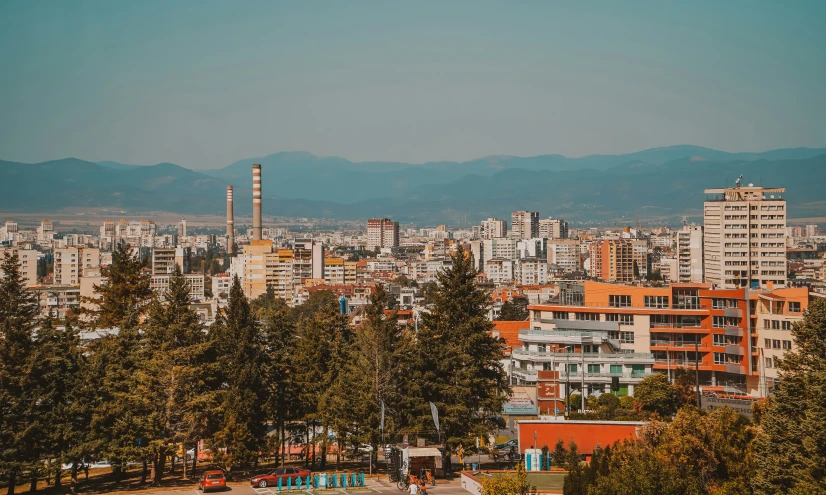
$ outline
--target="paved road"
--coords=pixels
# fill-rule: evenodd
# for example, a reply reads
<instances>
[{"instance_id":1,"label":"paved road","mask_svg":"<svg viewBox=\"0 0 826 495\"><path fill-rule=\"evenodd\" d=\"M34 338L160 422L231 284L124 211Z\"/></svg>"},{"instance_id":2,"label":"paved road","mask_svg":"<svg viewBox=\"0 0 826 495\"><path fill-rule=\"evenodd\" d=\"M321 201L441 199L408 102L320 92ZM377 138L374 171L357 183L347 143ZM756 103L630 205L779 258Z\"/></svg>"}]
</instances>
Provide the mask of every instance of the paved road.
<instances>
[{"instance_id":1,"label":"paved road","mask_svg":"<svg viewBox=\"0 0 826 495\"><path fill-rule=\"evenodd\" d=\"M405 495L405 492L398 490L395 483L389 482L386 476L378 480L372 479L365 479L366 487L342 490L334 489L329 490L284 492L293 495L369 495L384 494ZM227 495L278 495L279 493L276 487L259 488L240 483L231 483L227 490L220 492L209 492ZM459 477L449 481L437 480L437 485L428 487L428 495L467 495L466 491L462 489ZM149 492L153 495L204 495L200 490L196 490L193 485L192 491L180 490L172 490Z\"/></svg>"}]
</instances>

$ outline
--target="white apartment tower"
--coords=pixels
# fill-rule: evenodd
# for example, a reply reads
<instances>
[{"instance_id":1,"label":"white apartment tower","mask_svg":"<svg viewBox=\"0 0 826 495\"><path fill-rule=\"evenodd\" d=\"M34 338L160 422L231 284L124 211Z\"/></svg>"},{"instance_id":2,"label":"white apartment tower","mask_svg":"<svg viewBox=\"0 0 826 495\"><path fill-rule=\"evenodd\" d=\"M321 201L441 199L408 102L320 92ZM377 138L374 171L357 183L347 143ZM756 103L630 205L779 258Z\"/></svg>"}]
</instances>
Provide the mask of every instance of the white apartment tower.
<instances>
[{"instance_id":1,"label":"white apartment tower","mask_svg":"<svg viewBox=\"0 0 826 495\"><path fill-rule=\"evenodd\" d=\"M699 283L703 282L703 226L691 226L685 225L682 230L677 231L677 277L671 280L682 283Z\"/></svg>"},{"instance_id":2,"label":"white apartment tower","mask_svg":"<svg viewBox=\"0 0 826 495\"><path fill-rule=\"evenodd\" d=\"M705 194L720 195L715 199L706 200L704 204L704 236L703 249L705 280L718 288L729 289L738 287L757 286L766 288L770 282L775 287L786 285L786 202L781 196L785 188L767 188L751 185L743 186L738 178L735 187L722 189L706 189Z\"/></svg>"},{"instance_id":3,"label":"white apartment tower","mask_svg":"<svg viewBox=\"0 0 826 495\"><path fill-rule=\"evenodd\" d=\"M501 220L494 218L489 218L486 220L481 222L480 231L480 239L484 240L487 239L502 238L507 236L507 223L505 220Z\"/></svg>"},{"instance_id":4,"label":"white apartment tower","mask_svg":"<svg viewBox=\"0 0 826 495\"><path fill-rule=\"evenodd\" d=\"M539 237L539 223L538 212L522 211L517 211L512 213L511 232L511 236L518 239L530 239Z\"/></svg>"},{"instance_id":5,"label":"white apartment tower","mask_svg":"<svg viewBox=\"0 0 826 495\"><path fill-rule=\"evenodd\" d=\"M378 248L391 248L398 247L399 243L399 223L385 218L383 219L369 219L367 222L367 250L374 250Z\"/></svg>"},{"instance_id":6,"label":"white apartment tower","mask_svg":"<svg viewBox=\"0 0 826 495\"><path fill-rule=\"evenodd\" d=\"M539 220L539 237L551 239L568 239L568 224L565 220L549 218Z\"/></svg>"}]
</instances>

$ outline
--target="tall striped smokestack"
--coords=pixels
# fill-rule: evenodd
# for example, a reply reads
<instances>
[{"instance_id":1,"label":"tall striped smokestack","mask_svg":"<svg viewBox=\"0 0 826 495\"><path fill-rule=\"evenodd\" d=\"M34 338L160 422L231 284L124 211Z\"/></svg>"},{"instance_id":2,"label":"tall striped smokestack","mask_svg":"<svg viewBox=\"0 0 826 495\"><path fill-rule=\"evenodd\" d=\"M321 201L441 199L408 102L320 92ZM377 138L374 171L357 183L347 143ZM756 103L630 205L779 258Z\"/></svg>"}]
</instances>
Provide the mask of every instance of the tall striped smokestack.
<instances>
[{"instance_id":1,"label":"tall striped smokestack","mask_svg":"<svg viewBox=\"0 0 826 495\"><path fill-rule=\"evenodd\" d=\"M253 178L253 240L262 240L262 221L261 198L261 164L252 164Z\"/></svg>"},{"instance_id":2,"label":"tall striped smokestack","mask_svg":"<svg viewBox=\"0 0 826 495\"><path fill-rule=\"evenodd\" d=\"M232 250L234 243L234 221L233 198L233 186L227 186L227 229L226 233L227 237L227 252L232 254Z\"/></svg>"}]
</instances>

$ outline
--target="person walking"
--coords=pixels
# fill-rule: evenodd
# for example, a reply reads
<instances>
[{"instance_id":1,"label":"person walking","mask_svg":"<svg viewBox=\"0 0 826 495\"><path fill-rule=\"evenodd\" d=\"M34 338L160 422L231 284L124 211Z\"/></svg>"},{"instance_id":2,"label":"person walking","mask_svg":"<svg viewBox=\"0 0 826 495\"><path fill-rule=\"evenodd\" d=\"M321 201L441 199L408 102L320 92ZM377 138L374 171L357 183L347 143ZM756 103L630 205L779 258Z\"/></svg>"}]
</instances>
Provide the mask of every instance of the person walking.
<instances>
[{"instance_id":1,"label":"person walking","mask_svg":"<svg viewBox=\"0 0 826 495\"><path fill-rule=\"evenodd\" d=\"M419 486L417 480L412 480L412 481L409 486L409 495L418 495L419 490Z\"/></svg>"}]
</instances>

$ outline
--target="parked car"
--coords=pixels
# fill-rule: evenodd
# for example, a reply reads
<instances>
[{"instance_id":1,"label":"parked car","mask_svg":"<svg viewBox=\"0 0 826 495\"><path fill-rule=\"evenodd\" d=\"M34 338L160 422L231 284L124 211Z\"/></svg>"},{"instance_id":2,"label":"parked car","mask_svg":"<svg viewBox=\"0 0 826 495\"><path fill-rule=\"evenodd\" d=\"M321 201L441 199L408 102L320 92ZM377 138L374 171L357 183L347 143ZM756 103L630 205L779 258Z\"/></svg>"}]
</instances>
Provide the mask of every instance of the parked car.
<instances>
[{"instance_id":1,"label":"parked car","mask_svg":"<svg viewBox=\"0 0 826 495\"><path fill-rule=\"evenodd\" d=\"M208 470L201 475L198 481L198 489L202 490L205 493L211 490L222 490L226 488L226 480L223 472L219 470Z\"/></svg>"},{"instance_id":2,"label":"parked car","mask_svg":"<svg viewBox=\"0 0 826 495\"><path fill-rule=\"evenodd\" d=\"M500 444L496 444L495 447L497 450L504 451L508 451L512 447L516 448L518 443L516 439L512 439Z\"/></svg>"},{"instance_id":3,"label":"parked car","mask_svg":"<svg viewBox=\"0 0 826 495\"><path fill-rule=\"evenodd\" d=\"M279 478L282 480L282 486L286 486L290 478L294 486L296 485L299 477L304 478L312 474L310 470L300 468L286 467L282 466L269 473L253 476L250 480L251 485L260 487L277 486Z\"/></svg>"}]
</instances>

